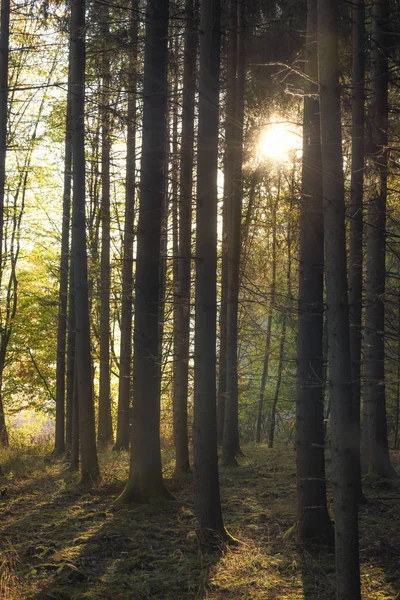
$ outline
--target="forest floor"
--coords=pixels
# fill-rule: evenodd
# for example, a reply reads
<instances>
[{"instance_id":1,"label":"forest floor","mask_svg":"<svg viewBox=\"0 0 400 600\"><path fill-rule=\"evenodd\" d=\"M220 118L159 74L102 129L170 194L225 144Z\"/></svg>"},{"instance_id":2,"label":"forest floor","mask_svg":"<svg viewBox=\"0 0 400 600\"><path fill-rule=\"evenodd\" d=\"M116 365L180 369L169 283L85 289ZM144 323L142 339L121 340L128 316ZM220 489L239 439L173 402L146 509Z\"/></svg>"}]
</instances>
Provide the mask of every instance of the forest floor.
<instances>
[{"instance_id":1,"label":"forest floor","mask_svg":"<svg viewBox=\"0 0 400 600\"><path fill-rule=\"evenodd\" d=\"M128 454L105 453L101 455L102 482L90 490L79 488L77 476L69 472L65 462L52 458L44 448L21 449L1 457L5 477L0 480L0 487L7 487L7 494L0 499L0 598L4 600L151 600L225 599L258 600L334 600L334 558L331 551L309 552L285 534L295 521L295 469L293 448L270 449L252 445L244 448L245 455L237 469L221 469L221 490L225 523L230 533L242 543L218 555L207 555L201 552L196 540L192 482L188 481L178 489L170 480L172 464L169 452L165 452L165 477L177 500L161 506L133 505L114 513L113 500L122 489L127 476ZM369 483L364 489L369 501L360 511L360 546L363 600L400 600L400 483L381 482ZM400 453L393 456L396 466L400 469Z\"/></svg>"}]
</instances>

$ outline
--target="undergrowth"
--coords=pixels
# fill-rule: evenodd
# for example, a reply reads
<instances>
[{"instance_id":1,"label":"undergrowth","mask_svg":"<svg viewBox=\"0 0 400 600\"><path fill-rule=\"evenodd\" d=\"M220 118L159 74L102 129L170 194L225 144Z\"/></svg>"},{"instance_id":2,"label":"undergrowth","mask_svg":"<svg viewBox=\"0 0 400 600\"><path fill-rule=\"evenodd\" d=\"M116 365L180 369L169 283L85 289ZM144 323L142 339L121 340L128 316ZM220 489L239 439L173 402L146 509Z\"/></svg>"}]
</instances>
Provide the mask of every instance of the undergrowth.
<instances>
[{"instance_id":1,"label":"undergrowth","mask_svg":"<svg viewBox=\"0 0 400 600\"><path fill-rule=\"evenodd\" d=\"M195 533L192 484L189 478L179 484L172 480L172 452L164 450L165 479L176 500L157 507L136 505L113 512L113 501L122 489L127 477L129 460L127 453L104 452L100 454L102 481L91 489L80 488L77 475L69 471L67 463L51 456L49 447L45 444L38 447L22 447L2 453L0 460L4 474L0 481L0 488L8 490L0 500L0 598L4 600L140 600L156 598L160 600L216 599L269 600L334 600L334 560L331 552L309 552L285 534L295 520L295 478L294 451L286 448L268 449L264 446L247 446L238 468L221 469L221 487L224 517L227 530L242 543L218 555L206 555L200 550ZM400 553L400 489L398 483L382 482L367 483L365 492L370 501L360 511L360 543L363 596L365 600L400 600L400 587L397 570Z\"/></svg>"}]
</instances>

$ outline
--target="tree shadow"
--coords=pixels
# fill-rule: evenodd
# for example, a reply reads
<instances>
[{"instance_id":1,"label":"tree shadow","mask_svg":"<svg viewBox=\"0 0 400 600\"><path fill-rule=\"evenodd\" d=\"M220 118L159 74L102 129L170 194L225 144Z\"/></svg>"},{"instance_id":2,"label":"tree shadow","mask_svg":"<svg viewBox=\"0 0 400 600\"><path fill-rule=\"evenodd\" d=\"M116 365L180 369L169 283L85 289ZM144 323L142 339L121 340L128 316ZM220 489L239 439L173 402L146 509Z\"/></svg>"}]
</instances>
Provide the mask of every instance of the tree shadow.
<instances>
[{"instance_id":1,"label":"tree shadow","mask_svg":"<svg viewBox=\"0 0 400 600\"><path fill-rule=\"evenodd\" d=\"M302 548L299 551L301 559L301 569L304 600L335 600L335 576L334 565L335 559L333 549L314 550Z\"/></svg>"},{"instance_id":2,"label":"tree shadow","mask_svg":"<svg viewBox=\"0 0 400 600\"><path fill-rule=\"evenodd\" d=\"M11 539L19 555L19 562L15 566L19 597L34 599L136 600L158 598L162 600L183 600L207 598L295 598L304 596L305 600L334 600L334 557L332 552L317 552L301 547L285 535L295 520L295 470L292 454L260 448L249 452L251 459L243 458L239 468L221 469L221 489L224 519L228 531L243 543L217 554L206 554L201 551L196 537L192 482L186 479L178 490L170 480L166 483L180 500L158 505L130 505L114 513L113 501L125 485L123 479L98 484L91 489L81 488L69 480L63 482L63 476L38 478L26 486L27 496L15 499L15 521L0 523L0 534ZM383 589L398 591L396 551L400 549L400 519L398 539L387 542L387 532L397 530L392 521L399 516L400 506L386 500L368 504L361 512L362 545L361 550L364 588L370 564L373 578L379 568Z\"/></svg>"},{"instance_id":3,"label":"tree shadow","mask_svg":"<svg viewBox=\"0 0 400 600\"><path fill-rule=\"evenodd\" d=\"M360 508L360 557L363 567L363 575L367 589L374 589L379 586L391 591L394 598L400 597L400 582L398 570L400 550L400 480L378 480L374 482L368 482L365 486L368 503ZM395 468L399 468L399 456L397 456L397 464Z\"/></svg>"},{"instance_id":4,"label":"tree shadow","mask_svg":"<svg viewBox=\"0 0 400 600\"><path fill-rule=\"evenodd\" d=\"M116 490L114 485L108 490L98 486L79 501L85 526L81 529L72 523L68 532L55 527L54 534L55 539L59 538L59 543L53 552L40 561L31 561L32 586L38 590L29 596L32 600L83 598L97 600L138 600L147 598L180 599L201 597L202 591L207 585L210 571L219 560L220 554L202 554L195 535L195 521L193 511L186 506L192 503L170 502L158 506L132 505L115 512L111 509ZM185 489L183 494L185 501L191 490ZM107 495L110 490L113 496Z\"/></svg>"}]
</instances>

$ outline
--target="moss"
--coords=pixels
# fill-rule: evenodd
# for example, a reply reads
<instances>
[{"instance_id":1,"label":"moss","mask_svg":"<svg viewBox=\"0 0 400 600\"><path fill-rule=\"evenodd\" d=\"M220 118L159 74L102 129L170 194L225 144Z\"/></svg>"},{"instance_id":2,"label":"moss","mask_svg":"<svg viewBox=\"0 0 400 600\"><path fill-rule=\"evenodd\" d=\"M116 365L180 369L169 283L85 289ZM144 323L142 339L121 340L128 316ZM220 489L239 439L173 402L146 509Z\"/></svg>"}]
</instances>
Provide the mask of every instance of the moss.
<instances>
[{"instance_id":1,"label":"moss","mask_svg":"<svg viewBox=\"0 0 400 600\"><path fill-rule=\"evenodd\" d=\"M128 470L126 453L101 452L103 480L91 489L78 487L76 476L71 476L62 460L43 461L44 454L26 455L27 465L13 457L12 471L7 471L10 494L0 505L0 538L4 547L0 560L0 585L7 585L7 595L14 600L46 598L100 600L188 600L204 598L211 600L234 599L332 600L334 593L333 553L305 549L298 545L294 536L285 534L295 520L296 500L293 482L293 452L286 449L269 450L264 446L248 446L245 457L239 458L240 469L221 469L221 491L225 523L228 531L240 543L219 545L216 553L203 553L196 536L192 484L190 479L179 486L179 502L125 505L117 512L112 512L114 497L121 489ZM397 571L400 552L400 504L396 499L400 494L396 481L388 486L376 482L365 487L370 502L360 510L360 518L363 594L370 600L390 600L400 593ZM168 472L172 473L173 464L168 461Z\"/></svg>"}]
</instances>

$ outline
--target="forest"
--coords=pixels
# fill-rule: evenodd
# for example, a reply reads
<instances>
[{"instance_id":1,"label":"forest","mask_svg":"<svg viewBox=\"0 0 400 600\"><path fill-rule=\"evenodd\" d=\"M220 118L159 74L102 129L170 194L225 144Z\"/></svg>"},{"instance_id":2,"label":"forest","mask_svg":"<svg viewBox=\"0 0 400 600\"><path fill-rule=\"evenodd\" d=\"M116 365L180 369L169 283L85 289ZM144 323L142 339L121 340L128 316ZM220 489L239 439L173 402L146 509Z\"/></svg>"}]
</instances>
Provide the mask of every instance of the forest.
<instances>
[{"instance_id":1,"label":"forest","mask_svg":"<svg viewBox=\"0 0 400 600\"><path fill-rule=\"evenodd\" d=\"M9 600L400 600L400 2L394 0L1 0L0 19L0 599Z\"/></svg>"}]
</instances>

